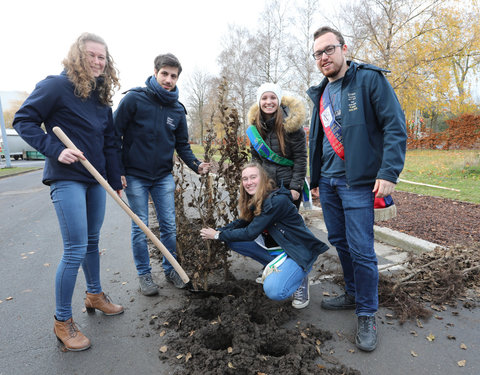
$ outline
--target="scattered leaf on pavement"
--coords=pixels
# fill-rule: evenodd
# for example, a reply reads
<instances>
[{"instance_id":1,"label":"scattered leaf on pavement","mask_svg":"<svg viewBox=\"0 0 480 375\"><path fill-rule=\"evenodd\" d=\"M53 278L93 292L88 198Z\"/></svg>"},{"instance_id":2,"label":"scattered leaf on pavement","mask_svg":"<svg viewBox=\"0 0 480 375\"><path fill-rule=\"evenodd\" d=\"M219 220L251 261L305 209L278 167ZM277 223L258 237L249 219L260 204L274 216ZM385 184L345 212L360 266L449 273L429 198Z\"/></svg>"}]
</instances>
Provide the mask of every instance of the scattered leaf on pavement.
<instances>
[{"instance_id":1,"label":"scattered leaf on pavement","mask_svg":"<svg viewBox=\"0 0 480 375\"><path fill-rule=\"evenodd\" d=\"M457 364L459 367L465 367L466 363L466 360L460 360L462 361L458 361Z\"/></svg>"}]
</instances>

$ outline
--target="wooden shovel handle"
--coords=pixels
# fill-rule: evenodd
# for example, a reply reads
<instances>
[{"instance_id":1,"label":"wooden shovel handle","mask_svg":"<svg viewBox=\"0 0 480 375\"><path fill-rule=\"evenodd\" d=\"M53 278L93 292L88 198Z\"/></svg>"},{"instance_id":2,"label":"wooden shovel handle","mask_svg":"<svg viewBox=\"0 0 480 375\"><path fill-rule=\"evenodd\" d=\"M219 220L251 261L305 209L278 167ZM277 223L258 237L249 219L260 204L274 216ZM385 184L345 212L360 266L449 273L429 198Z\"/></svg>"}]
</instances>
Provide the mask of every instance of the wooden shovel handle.
<instances>
[{"instance_id":1,"label":"wooden shovel handle","mask_svg":"<svg viewBox=\"0 0 480 375\"><path fill-rule=\"evenodd\" d=\"M104 178L87 159L78 159L82 164L92 175L105 189L107 192L120 206L142 230L146 235L162 253L167 259L177 272L185 283L189 283L190 279L177 261L168 250L148 227L143 222L117 194ZM63 131L58 127L54 127L53 131L66 147L71 149L78 150L78 149Z\"/></svg>"}]
</instances>

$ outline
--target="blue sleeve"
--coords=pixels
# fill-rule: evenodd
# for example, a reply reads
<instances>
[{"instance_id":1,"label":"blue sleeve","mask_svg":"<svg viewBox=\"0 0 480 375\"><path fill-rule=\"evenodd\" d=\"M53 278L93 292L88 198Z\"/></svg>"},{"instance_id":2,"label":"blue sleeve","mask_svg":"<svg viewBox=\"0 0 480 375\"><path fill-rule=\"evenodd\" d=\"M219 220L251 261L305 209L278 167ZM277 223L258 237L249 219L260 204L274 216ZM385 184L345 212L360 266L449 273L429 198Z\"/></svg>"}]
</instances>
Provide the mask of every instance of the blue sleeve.
<instances>
[{"instance_id":1,"label":"blue sleeve","mask_svg":"<svg viewBox=\"0 0 480 375\"><path fill-rule=\"evenodd\" d=\"M377 179L384 179L396 183L404 165L406 149L406 142L407 138L405 117L403 111L393 88L382 73L372 74L370 97L383 134L383 150L382 163L377 175Z\"/></svg>"},{"instance_id":2,"label":"blue sleeve","mask_svg":"<svg viewBox=\"0 0 480 375\"><path fill-rule=\"evenodd\" d=\"M125 175L125 171L122 160L122 154L123 138L127 130L128 126L133 120L135 116L136 109L135 100L135 95L133 92L129 92L120 102L119 105L113 115L113 120L115 135L116 149L118 153L118 157L120 170L121 175Z\"/></svg>"},{"instance_id":3,"label":"blue sleeve","mask_svg":"<svg viewBox=\"0 0 480 375\"><path fill-rule=\"evenodd\" d=\"M253 241L268 227L276 222L281 222L288 210L285 210L285 203L290 202L288 197L282 194L271 197L272 203L267 209L263 208L261 214L255 217L247 226L240 228L227 229L222 231L219 236L220 240L229 242L238 241ZM264 207L266 206L264 201Z\"/></svg>"},{"instance_id":4,"label":"blue sleeve","mask_svg":"<svg viewBox=\"0 0 480 375\"><path fill-rule=\"evenodd\" d=\"M180 158L186 163L189 168L198 173L198 167L201 163L195 156L192 151L190 145L188 141L188 130L185 113L182 113L180 123L178 127L175 131L175 148Z\"/></svg>"},{"instance_id":5,"label":"blue sleeve","mask_svg":"<svg viewBox=\"0 0 480 375\"><path fill-rule=\"evenodd\" d=\"M40 127L44 122L48 120L51 114L55 112L63 89L53 75L37 84L34 90L25 101L15 115L13 125L18 134L30 145L45 156L52 158L56 160L65 147L57 137L50 132L46 133ZM59 126L63 124L54 124Z\"/></svg>"},{"instance_id":6,"label":"blue sleeve","mask_svg":"<svg viewBox=\"0 0 480 375\"><path fill-rule=\"evenodd\" d=\"M121 167L120 155L118 151L118 143L116 139L113 123L112 111L110 107L108 117L108 123L107 127L104 132L104 152L106 163L106 167L107 179L110 184L114 190L121 190L123 187L120 180L121 172L120 165Z\"/></svg>"}]
</instances>

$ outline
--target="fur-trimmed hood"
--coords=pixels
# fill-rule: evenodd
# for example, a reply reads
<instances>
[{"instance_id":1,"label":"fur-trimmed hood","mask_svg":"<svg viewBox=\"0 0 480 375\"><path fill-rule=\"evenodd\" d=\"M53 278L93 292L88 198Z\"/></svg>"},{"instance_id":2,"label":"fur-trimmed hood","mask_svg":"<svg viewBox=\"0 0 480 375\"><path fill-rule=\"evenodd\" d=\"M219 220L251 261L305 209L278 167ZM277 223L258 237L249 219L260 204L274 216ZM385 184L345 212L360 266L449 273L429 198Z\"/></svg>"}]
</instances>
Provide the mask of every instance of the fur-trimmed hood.
<instances>
[{"instance_id":1,"label":"fur-trimmed hood","mask_svg":"<svg viewBox=\"0 0 480 375\"><path fill-rule=\"evenodd\" d=\"M284 121L284 128L286 133L293 133L301 128L306 118L306 109L301 101L293 97L287 96L282 96L281 106L286 107L287 109L288 116L285 116ZM252 105L248 113L247 118L249 124L253 124L260 108L257 102L256 104Z\"/></svg>"}]
</instances>

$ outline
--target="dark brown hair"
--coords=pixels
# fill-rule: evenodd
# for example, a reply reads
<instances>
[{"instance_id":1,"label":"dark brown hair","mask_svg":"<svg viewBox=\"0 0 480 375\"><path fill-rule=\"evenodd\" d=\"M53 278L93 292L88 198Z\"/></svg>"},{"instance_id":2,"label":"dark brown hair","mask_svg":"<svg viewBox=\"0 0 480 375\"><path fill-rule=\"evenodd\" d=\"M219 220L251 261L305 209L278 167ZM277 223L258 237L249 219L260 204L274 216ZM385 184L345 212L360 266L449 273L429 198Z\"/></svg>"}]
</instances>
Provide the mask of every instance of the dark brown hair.
<instances>
[{"instance_id":1,"label":"dark brown hair","mask_svg":"<svg viewBox=\"0 0 480 375\"><path fill-rule=\"evenodd\" d=\"M328 26L323 26L318 29L314 32L313 39L314 41L319 37L327 33L333 33L337 38L340 44L344 45L345 41L343 36L339 31Z\"/></svg>"}]
</instances>

